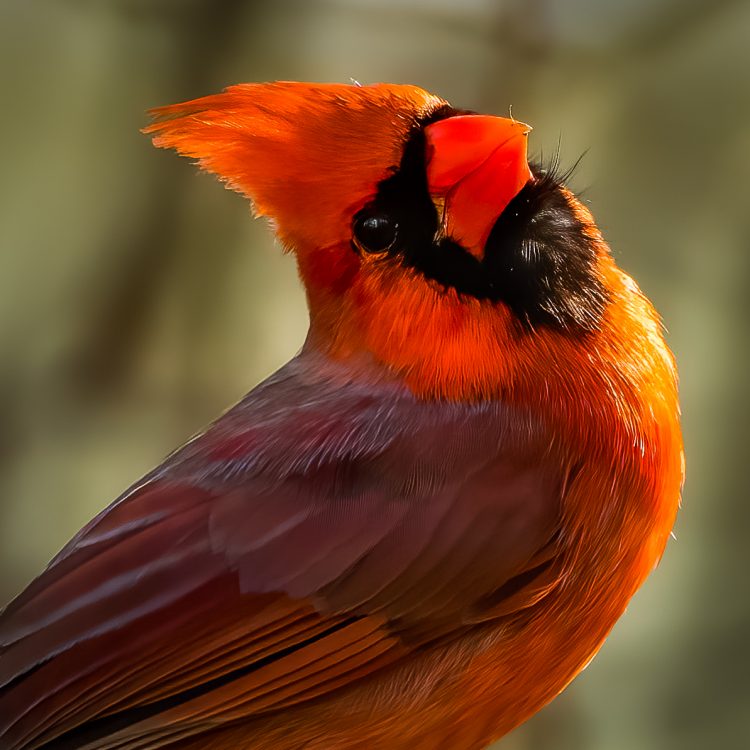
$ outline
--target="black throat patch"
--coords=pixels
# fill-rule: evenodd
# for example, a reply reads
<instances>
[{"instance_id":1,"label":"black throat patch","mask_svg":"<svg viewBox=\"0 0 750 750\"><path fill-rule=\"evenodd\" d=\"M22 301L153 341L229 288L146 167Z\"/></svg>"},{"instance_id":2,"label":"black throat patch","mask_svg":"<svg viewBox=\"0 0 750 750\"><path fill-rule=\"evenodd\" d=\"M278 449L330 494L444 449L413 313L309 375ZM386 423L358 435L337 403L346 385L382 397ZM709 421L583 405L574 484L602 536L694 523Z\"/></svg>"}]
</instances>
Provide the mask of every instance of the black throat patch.
<instances>
[{"instance_id":1,"label":"black throat patch","mask_svg":"<svg viewBox=\"0 0 750 750\"><path fill-rule=\"evenodd\" d=\"M438 119L464 112L443 108L419 124L407 142L399 168L379 184L376 196L355 218L368 213L386 214L398 222L398 239L387 255L445 287L481 300L507 304L524 330L546 325L561 331L584 332L598 329L607 300L607 293L595 270L596 250L582 223L576 217L554 174L546 174L536 165L530 166L535 176L508 205L496 222L487 240L483 259L478 259L457 243L447 238L435 240L440 220L429 194L426 175L424 126Z\"/></svg>"}]
</instances>

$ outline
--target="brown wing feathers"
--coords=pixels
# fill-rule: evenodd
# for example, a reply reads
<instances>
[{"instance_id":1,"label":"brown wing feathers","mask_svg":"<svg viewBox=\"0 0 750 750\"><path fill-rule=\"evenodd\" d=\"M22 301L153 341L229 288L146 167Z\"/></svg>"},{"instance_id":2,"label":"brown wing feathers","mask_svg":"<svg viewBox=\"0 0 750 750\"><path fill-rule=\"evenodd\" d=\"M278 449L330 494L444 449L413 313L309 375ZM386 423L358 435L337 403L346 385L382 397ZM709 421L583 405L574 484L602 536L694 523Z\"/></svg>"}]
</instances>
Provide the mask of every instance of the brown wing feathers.
<instances>
[{"instance_id":1,"label":"brown wing feathers","mask_svg":"<svg viewBox=\"0 0 750 750\"><path fill-rule=\"evenodd\" d=\"M387 395L388 409L374 395L298 377L295 363L253 393L201 437L173 456L142 486L93 521L0 618L0 748L155 747L238 719L261 715L324 695L408 656L412 649L462 630L487 617L524 607L555 583L554 572L543 566L553 555L561 481L557 473L517 456L544 455L528 422L496 409L435 410L406 396Z\"/></svg>"}]
</instances>

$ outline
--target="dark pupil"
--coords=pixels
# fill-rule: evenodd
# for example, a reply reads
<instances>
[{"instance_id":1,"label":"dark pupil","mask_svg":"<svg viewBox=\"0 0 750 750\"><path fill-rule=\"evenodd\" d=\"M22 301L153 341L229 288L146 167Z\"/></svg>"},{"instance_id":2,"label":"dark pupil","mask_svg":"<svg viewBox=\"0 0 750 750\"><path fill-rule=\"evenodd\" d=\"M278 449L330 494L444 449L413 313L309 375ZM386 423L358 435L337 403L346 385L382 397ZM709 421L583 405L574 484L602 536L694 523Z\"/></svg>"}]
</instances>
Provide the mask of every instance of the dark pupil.
<instances>
[{"instance_id":1,"label":"dark pupil","mask_svg":"<svg viewBox=\"0 0 750 750\"><path fill-rule=\"evenodd\" d=\"M398 224L386 215L369 215L357 217L354 224L354 232L356 240L363 249L372 252L382 252L389 249L394 243L396 239Z\"/></svg>"}]
</instances>

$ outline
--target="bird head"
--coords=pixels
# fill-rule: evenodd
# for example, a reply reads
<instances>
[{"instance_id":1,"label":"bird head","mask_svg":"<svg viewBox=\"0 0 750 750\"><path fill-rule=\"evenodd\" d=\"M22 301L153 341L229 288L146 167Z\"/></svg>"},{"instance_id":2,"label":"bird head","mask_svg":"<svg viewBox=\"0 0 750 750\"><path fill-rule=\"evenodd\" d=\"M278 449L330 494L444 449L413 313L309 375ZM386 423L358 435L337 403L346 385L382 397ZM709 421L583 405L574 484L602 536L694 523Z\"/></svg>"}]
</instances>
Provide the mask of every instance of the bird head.
<instances>
[{"instance_id":1,"label":"bird head","mask_svg":"<svg viewBox=\"0 0 750 750\"><path fill-rule=\"evenodd\" d=\"M660 339L659 325L653 310L632 281L616 267L589 212L555 176L527 162L528 126L512 119L479 115L454 109L446 101L415 86L280 83L236 85L219 94L153 110L155 122L147 128L157 146L177 149L251 199L256 213L270 218L283 245L295 254L310 306L311 327L307 345L338 359L369 357L384 371L402 379L420 396L467 400L528 392L570 394L569 378L588 372L599 378L611 368L628 369L618 358L639 357L638 340Z\"/></svg>"}]
</instances>

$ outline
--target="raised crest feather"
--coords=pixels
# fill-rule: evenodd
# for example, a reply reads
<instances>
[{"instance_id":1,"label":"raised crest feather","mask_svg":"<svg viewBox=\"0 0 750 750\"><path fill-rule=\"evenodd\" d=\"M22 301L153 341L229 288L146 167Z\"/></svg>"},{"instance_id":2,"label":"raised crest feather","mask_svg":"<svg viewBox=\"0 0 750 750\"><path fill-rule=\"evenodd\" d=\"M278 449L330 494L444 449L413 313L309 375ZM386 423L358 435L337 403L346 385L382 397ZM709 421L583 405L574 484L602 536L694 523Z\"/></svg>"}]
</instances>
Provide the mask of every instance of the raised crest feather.
<instances>
[{"instance_id":1,"label":"raised crest feather","mask_svg":"<svg viewBox=\"0 0 750 750\"><path fill-rule=\"evenodd\" d=\"M251 199L258 214L274 218L282 242L300 250L309 240L309 227L315 225L317 245L335 242L341 235L342 222L348 224L356 203L371 194L376 184L398 165L405 139L416 122L447 102L415 86L382 84L368 86L283 82L263 84L238 84L214 95L150 110L155 122L144 129L158 147L175 149L179 154L197 159L201 168L216 175L230 187ZM352 196L352 204L342 206L341 195ZM332 185L330 174L337 175Z\"/></svg>"}]
</instances>

